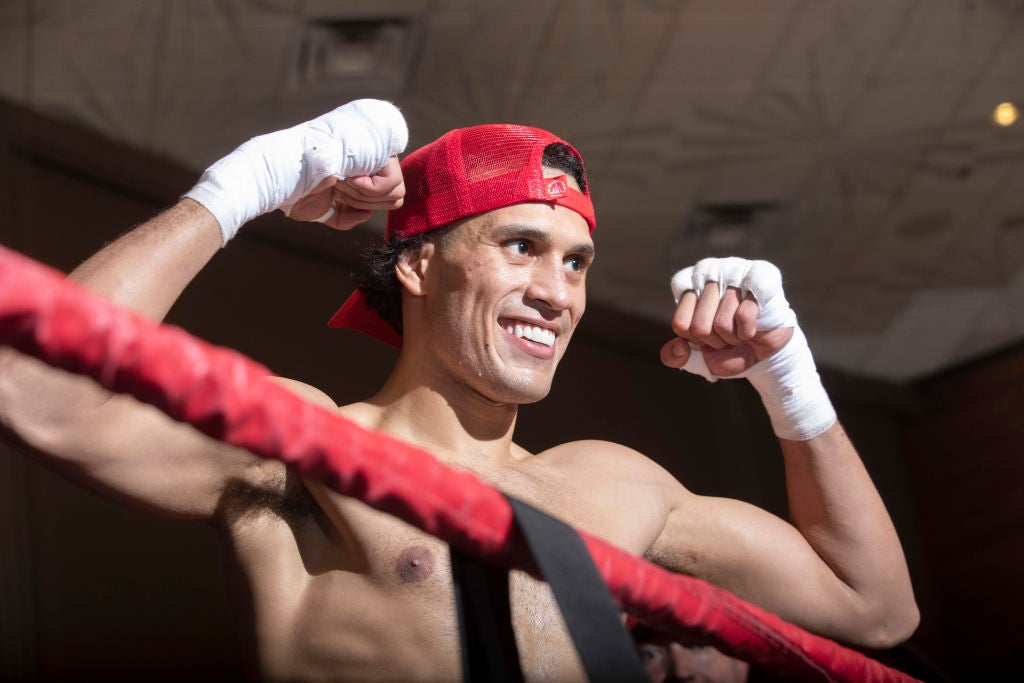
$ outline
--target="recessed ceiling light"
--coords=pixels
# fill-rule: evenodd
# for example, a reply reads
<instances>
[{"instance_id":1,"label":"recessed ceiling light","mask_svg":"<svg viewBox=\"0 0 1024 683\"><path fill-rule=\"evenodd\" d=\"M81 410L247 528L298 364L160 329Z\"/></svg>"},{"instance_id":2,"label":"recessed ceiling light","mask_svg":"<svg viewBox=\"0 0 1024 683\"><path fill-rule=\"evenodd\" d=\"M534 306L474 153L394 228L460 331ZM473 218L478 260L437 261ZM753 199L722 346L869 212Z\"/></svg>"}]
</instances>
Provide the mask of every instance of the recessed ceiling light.
<instances>
[{"instance_id":1,"label":"recessed ceiling light","mask_svg":"<svg viewBox=\"0 0 1024 683\"><path fill-rule=\"evenodd\" d=\"M1018 120L1020 112L1018 108L1013 102L1002 102L993 109L992 118L993 122L999 126L1006 127L1013 125Z\"/></svg>"}]
</instances>

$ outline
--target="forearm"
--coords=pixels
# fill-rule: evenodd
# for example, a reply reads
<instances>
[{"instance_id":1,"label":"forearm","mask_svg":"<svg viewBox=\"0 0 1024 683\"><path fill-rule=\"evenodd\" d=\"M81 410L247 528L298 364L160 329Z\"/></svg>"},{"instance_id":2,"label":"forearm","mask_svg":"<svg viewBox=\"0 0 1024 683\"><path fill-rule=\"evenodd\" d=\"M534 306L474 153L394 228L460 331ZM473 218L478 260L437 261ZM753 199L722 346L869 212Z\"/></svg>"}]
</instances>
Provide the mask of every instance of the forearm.
<instances>
[{"instance_id":1,"label":"forearm","mask_svg":"<svg viewBox=\"0 0 1024 683\"><path fill-rule=\"evenodd\" d=\"M210 167L182 201L106 246L73 271L69 277L116 304L160 322L193 278L247 221L276 209L297 210L300 219L327 215L323 208L307 216L321 199L331 205L332 193L325 191L340 178L393 167L390 177L353 179L365 181L354 205L361 210L396 208L404 191L394 155L403 149L409 134L399 111L390 103L359 99L311 121L251 139ZM56 429L75 422L76 416L105 402L106 394L72 381L66 374L35 366L13 353L6 355L6 368L0 378L0 417L14 430ZM329 224L341 230L360 221L334 216Z\"/></svg>"},{"instance_id":2,"label":"forearm","mask_svg":"<svg viewBox=\"0 0 1024 683\"><path fill-rule=\"evenodd\" d=\"M175 205L111 243L84 262L71 273L69 277L117 304L134 310L154 320L161 321L186 287L221 247L221 233L217 222L209 211L192 199L184 199Z\"/></svg>"},{"instance_id":3,"label":"forearm","mask_svg":"<svg viewBox=\"0 0 1024 683\"><path fill-rule=\"evenodd\" d=\"M406 143L409 135L400 112L390 103L359 99L311 121L251 139L207 169L197 183L178 204L109 245L76 269L70 276L105 297L156 320L161 321L183 290L222 245L226 245L242 226L255 217L280 208L302 220L325 220L336 212L325 188L338 179L381 172ZM360 208L394 208L401 194L396 195ZM349 228L354 224L334 217L330 224L340 229ZM400 185L400 172L397 179L389 180L383 196Z\"/></svg>"},{"instance_id":4,"label":"forearm","mask_svg":"<svg viewBox=\"0 0 1024 683\"><path fill-rule=\"evenodd\" d=\"M918 615L908 570L900 541L880 495L843 427L837 422L818 437L805 441L780 440L785 462L787 490L792 521L814 550L852 593L866 624L871 624L868 640L883 645L904 640L917 627Z\"/></svg>"}]
</instances>

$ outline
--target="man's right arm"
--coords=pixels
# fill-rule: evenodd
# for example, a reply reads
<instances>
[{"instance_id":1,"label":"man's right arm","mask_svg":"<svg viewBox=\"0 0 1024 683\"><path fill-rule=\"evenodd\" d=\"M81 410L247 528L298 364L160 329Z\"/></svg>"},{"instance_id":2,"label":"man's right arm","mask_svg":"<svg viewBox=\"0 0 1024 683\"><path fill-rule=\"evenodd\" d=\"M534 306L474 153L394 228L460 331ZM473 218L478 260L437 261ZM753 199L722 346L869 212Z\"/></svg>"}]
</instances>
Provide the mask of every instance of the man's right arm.
<instances>
[{"instance_id":1,"label":"man's right arm","mask_svg":"<svg viewBox=\"0 0 1024 683\"><path fill-rule=\"evenodd\" d=\"M111 395L90 380L57 370L6 348L0 354L0 420L11 437L68 476L150 509L172 515L199 516L211 515L216 503L217 487L226 469L243 467L254 458L240 452L216 459L212 451L231 451L129 397ZM72 272L69 277L103 297L159 322L187 285L221 247L221 237L216 219L198 203L186 199L105 247Z\"/></svg>"},{"instance_id":2,"label":"man's right arm","mask_svg":"<svg viewBox=\"0 0 1024 683\"><path fill-rule=\"evenodd\" d=\"M389 104L362 100L296 127L250 140L206 171L199 183L176 205L108 245L72 272L70 278L111 301L160 322L188 284L244 223L260 214L281 208L298 220L318 220L336 229L347 229L368 218L372 210L396 208L403 193L395 139L403 149L407 135L400 114ZM71 477L145 509L176 516L207 517L214 513L223 488L232 480L274 465L243 451L223 445L129 397L111 395L90 381L55 369L8 349L0 349L0 424L7 435ZM353 164L352 158L368 165L368 170Z\"/></svg>"}]
</instances>

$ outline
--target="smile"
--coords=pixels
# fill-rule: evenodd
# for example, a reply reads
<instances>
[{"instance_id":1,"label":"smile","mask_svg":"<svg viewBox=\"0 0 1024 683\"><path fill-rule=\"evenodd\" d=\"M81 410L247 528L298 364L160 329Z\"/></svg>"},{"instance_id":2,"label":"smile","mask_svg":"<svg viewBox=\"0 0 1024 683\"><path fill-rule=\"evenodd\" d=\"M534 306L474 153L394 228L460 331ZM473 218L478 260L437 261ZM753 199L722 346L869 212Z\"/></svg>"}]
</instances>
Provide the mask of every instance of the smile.
<instances>
[{"instance_id":1,"label":"smile","mask_svg":"<svg viewBox=\"0 0 1024 683\"><path fill-rule=\"evenodd\" d=\"M506 332L517 337L531 341L548 347L553 346L556 336L554 332L550 330L536 326L519 324L510 324L505 327Z\"/></svg>"}]
</instances>

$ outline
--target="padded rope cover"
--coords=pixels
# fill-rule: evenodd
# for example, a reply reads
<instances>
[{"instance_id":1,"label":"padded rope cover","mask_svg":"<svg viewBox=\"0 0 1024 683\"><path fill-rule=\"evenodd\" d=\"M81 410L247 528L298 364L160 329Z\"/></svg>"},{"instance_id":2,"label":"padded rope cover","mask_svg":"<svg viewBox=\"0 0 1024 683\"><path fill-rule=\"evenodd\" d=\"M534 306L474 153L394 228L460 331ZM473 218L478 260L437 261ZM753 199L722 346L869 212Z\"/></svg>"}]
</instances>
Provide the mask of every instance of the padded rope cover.
<instances>
[{"instance_id":1,"label":"padded rope cover","mask_svg":"<svg viewBox=\"0 0 1024 683\"><path fill-rule=\"evenodd\" d=\"M113 305L65 279L62 274L0 247L0 341L58 367L91 377L112 391L129 393L217 439L267 458L279 459L301 472L318 478L333 489L408 522L469 554L488 557L504 567L535 571L513 527L511 508L503 495L468 472L448 469L430 454L381 433L364 430L331 411L309 404L270 379L268 370L236 352L208 345L171 326L162 326ZM803 630L698 579L672 573L630 555L593 536L579 532L613 596L626 611L666 634L700 640L733 656L757 663L765 673L792 681L883 682L916 680L861 654Z\"/></svg>"}]
</instances>

